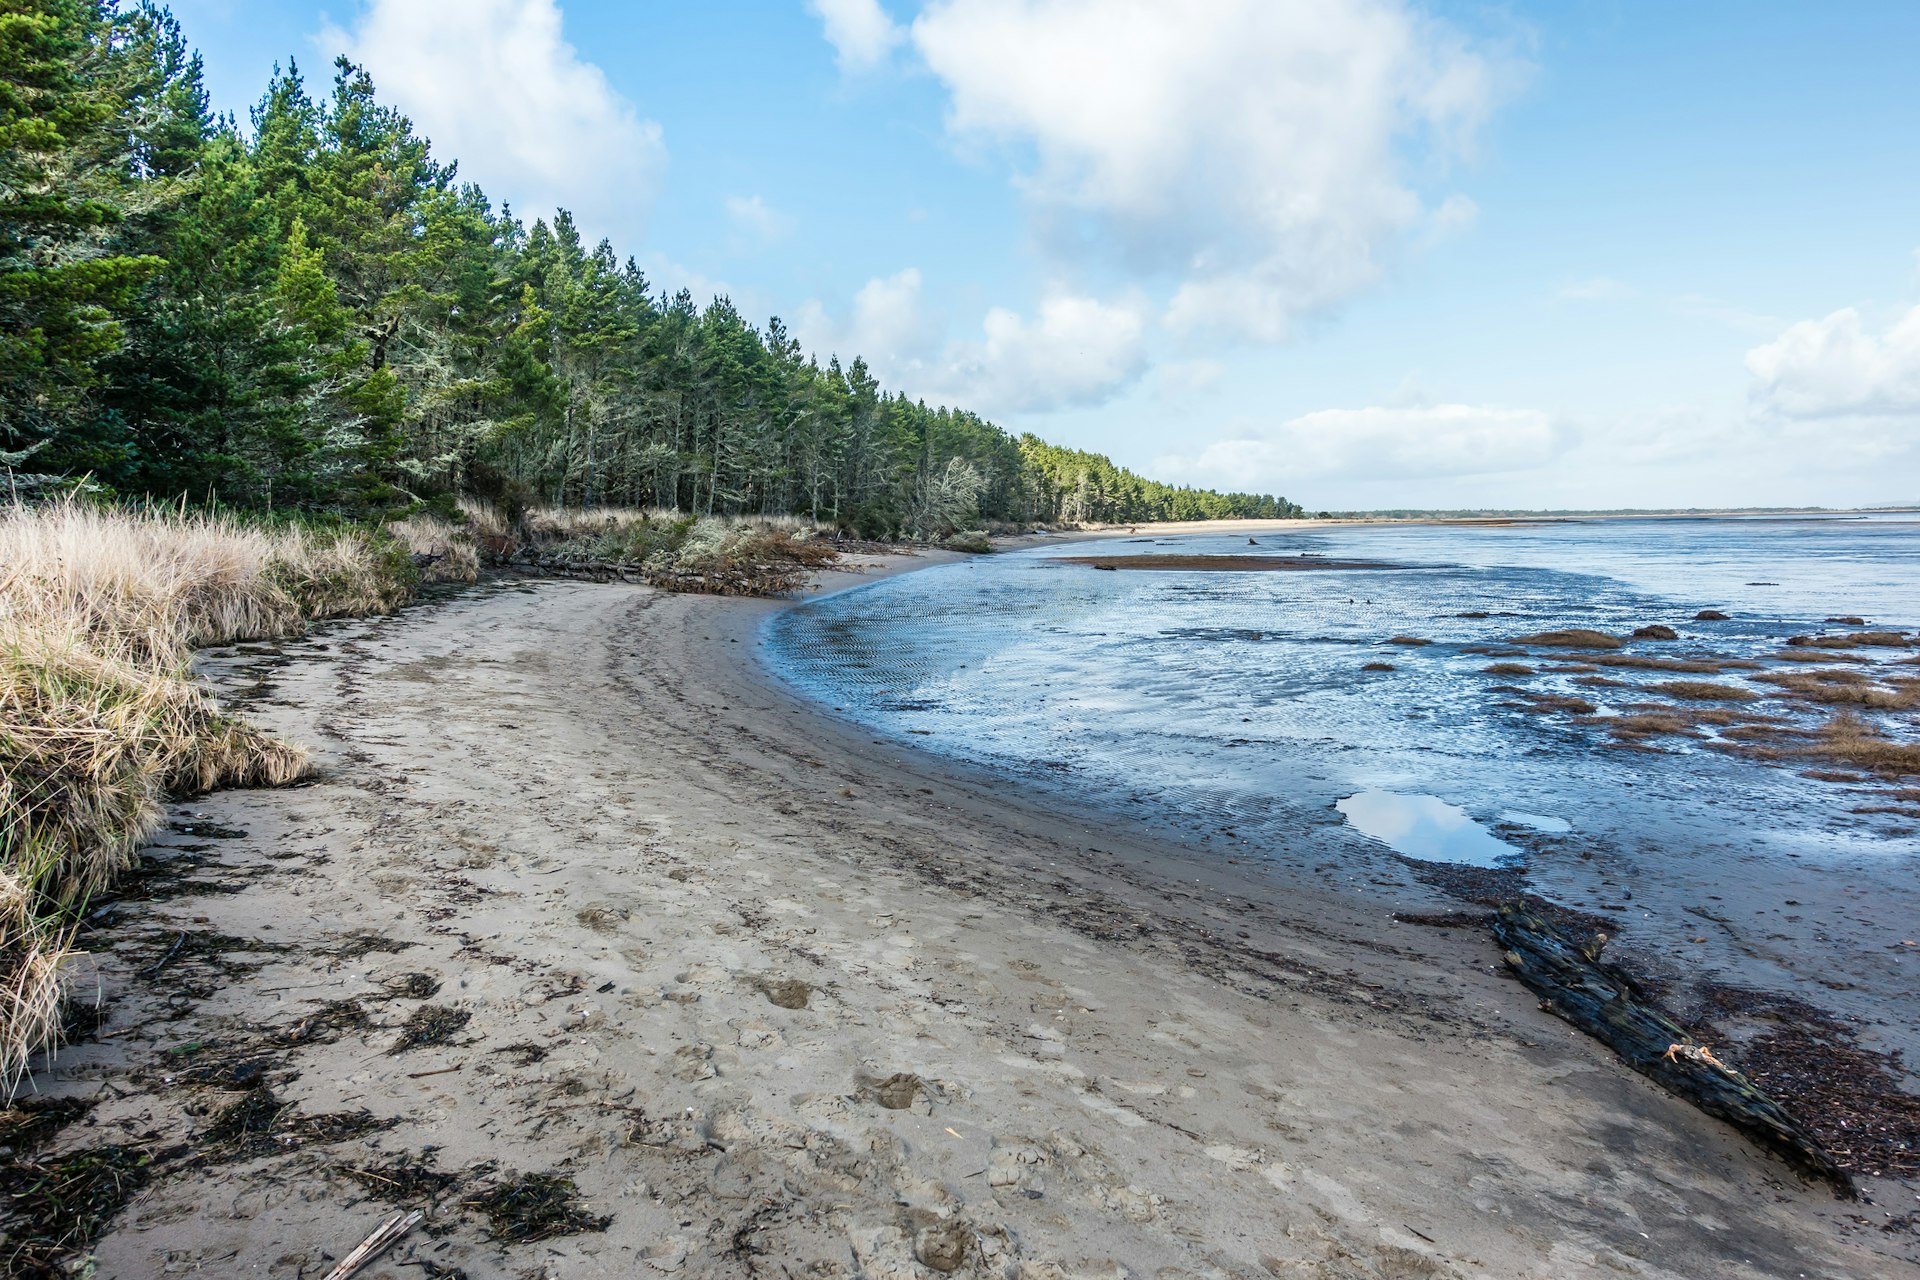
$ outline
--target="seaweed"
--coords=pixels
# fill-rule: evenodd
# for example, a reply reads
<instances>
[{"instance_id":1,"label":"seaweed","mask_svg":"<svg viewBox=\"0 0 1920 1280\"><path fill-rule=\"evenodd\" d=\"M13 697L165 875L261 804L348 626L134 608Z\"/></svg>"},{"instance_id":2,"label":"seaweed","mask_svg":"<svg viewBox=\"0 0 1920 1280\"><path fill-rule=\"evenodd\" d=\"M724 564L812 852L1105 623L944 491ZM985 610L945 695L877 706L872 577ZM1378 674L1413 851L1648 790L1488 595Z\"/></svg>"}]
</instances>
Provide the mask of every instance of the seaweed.
<instances>
[{"instance_id":1,"label":"seaweed","mask_svg":"<svg viewBox=\"0 0 1920 1280\"><path fill-rule=\"evenodd\" d=\"M4 1169L5 1251L0 1257L0 1274L37 1280L74 1275L73 1262L97 1237L150 1178L156 1154L151 1147L111 1143L74 1151L45 1162L19 1161Z\"/></svg>"},{"instance_id":2,"label":"seaweed","mask_svg":"<svg viewBox=\"0 0 1920 1280\"><path fill-rule=\"evenodd\" d=\"M381 985L385 993L392 999L405 999L426 1000L437 994L441 986L440 981L428 974L420 972L409 972L386 979Z\"/></svg>"},{"instance_id":3,"label":"seaweed","mask_svg":"<svg viewBox=\"0 0 1920 1280\"><path fill-rule=\"evenodd\" d=\"M358 998L349 998L325 1002L313 1013L303 1018L285 1033L287 1042L292 1044L327 1043L337 1039L345 1032L363 1030L375 1025Z\"/></svg>"},{"instance_id":4,"label":"seaweed","mask_svg":"<svg viewBox=\"0 0 1920 1280\"><path fill-rule=\"evenodd\" d=\"M398 1205L436 1203L462 1181L463 1174L437 1169L437 1148L426 1147L412 1160L402 1154L380 1164L355 1166L351 1165L334 1166L336 1171L358 1183L379 1199Z\"/></svg>"},{"instance_id":5,"label":"seaweed","mask_svg":"<svg viewBox=\"0 0 1920 1280\"><path fill-rule=\"evenodd\" d=\"M90 1099L68 1098L34 1098L26 1100L0 1112L0 1147L15 1153L27 1153L40 1147L64 1127L88 1113L95 1104Z\"/></svg>"},{"instance_id":6,"label":"seaweed","mask_svg":"<svg viewBox=\"0 0 1920 1280\"><path fill-rule=\"evenodd\" d=\"M417 1047L448 1043L456 1033L467 1025L472 1016L471 1012L437 1005L423 1005L413 1011L402 1026L401 1034L389 1052L395 1055Z\"/></svg>"},{"instance_id":7,"label":"seaweed","mask_svg":"<svg viewBox=\"0 0 1920 1280\"><path fill-rule=\"evenodd\" d=\"M1729 1043L1728 1057L1737 1057L1744 1074L1790 1109L1832 1154L1836 1162L1853 1173L1873 1177L1911 1178L1920 1173L1920 1097L1908 1090L1909 1073L1901 1055L1864 1049L1852 1027L1797 997L1707 981L1697 986L1698 1003L1690 1013L1698 1031ZM1741 1041L1735 1034L1741 1023L1763 1023L1766 1029Z\"/></svg>"},{"instance_id":8,"label":"seaweed","mask_svg":"<svg viewBox=\"0 0 1920 1280\"><path fill-rule=\"evenodd\" d=\"M219 1112L201 1136L203 1159L213 1162L256 1158L291 1150L310 1143L331 1143L393 1126L396 1119L380 1120L367 1111L303 1115L295 1104L284 1101L263 1080Z\"/></svg>"},{"instance_id":9,"label":"seaweed","mask_svg":"<svg viewBox=\"0 0 1920 1280\"><path fill-rule=\"evenodd\" d=\"M586 1210L572 1179L555 1174L528 1173L516 1175L462 1202L462 1207L483 1213L488 1218L490 1238L503 1242L528 1243L563 1235L605 1231L612 1221L611 1215L595 1215Z\"/></svg>"},{"instance_id":10,"label":"seaweed","mask_svg":"<svg viewBox=\"0 0 1920 1280\"><path fill-rule=\"evenodd\" d=\"M551 1051L549 1047L531 1042L521 1042L500 1047L495 1052L511 1055L518 1066L528 1066L543 1061Z\"/></svg>"}]
</instances>

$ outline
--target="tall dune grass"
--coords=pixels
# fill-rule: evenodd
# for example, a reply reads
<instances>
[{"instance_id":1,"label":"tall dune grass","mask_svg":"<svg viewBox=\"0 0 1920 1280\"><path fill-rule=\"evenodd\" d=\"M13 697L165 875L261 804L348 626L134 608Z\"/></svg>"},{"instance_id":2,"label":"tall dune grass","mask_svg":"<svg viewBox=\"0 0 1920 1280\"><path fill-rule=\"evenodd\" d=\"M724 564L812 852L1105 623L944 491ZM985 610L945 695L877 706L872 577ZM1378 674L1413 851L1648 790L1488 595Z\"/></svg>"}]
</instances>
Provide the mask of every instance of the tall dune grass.
<instances>
[{"instance_id":1,"label":"tall dune grass","mask_svg":"<svg viewBox=\"0 0 1920 1280\"><path fill-rule=\"evenodd\" d=\"M479 574L479 552L473 533L449 522L426 515L415 515L386 525L386 530L405 545L413 557L423 582L476 582Z\"/></svg>"},{"instance_id":2,"label":"tall dune grass","mask_svg":"<svg viewBox=\"0 0 1920 1280\"><path fill-rule=\"evenodd\" d=\"M59 1033L62 972L84 904L123 871L161 820L163 799L227 785L277 785L301 776L306 755L221 711L190 676L191 651L201 645L299 634L308 619L385 611L405 601L412 589L411 563L404 548L361 530L268 529L169 509L105 510L71 501L47 506L0 508L0 1093L9 1092L37 1051L51 1047Z\"/></svg>"}]
</instances>

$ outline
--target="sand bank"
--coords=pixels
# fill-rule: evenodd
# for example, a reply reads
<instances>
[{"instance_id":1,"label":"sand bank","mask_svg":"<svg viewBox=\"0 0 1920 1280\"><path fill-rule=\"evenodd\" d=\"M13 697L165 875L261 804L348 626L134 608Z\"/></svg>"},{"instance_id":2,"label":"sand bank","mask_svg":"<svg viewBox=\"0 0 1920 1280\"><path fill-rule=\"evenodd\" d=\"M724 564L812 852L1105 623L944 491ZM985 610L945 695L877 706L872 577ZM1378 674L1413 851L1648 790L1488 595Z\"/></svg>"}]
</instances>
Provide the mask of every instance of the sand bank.
<instances>
[{"instance_id":1,"label":"sand bank","mask_svg":"<svg viewBox=\"0 0 1920 1280\"><path fill-rule=\"evenodd\" d=\"M209 672L266 727L314 746L324 774L296 791L224 793L180 808L160 856L176 862L116 905L88 972L109 1003L101 1036L64 1052L40 1089L94 1104L56 1138L55 1152L122 1143L150 1153L140 1189L97 1246L99 1276L319 1276L397 1205L429 1208L430 1220L367 1276L770 1276L1837 1277L1911 1274L1914 1235L1856 1223L1854 1212L1619 1066L1523 995L1480 934L1392 922L1377 904L1252 876L863 734L783 691L754 660L758 624L779 604L570 583L505 583L285 647L211 659ZM531 1172L572 1180L571 1233L502 1245L499 1190Z\"/></svg>"}]
</instances>

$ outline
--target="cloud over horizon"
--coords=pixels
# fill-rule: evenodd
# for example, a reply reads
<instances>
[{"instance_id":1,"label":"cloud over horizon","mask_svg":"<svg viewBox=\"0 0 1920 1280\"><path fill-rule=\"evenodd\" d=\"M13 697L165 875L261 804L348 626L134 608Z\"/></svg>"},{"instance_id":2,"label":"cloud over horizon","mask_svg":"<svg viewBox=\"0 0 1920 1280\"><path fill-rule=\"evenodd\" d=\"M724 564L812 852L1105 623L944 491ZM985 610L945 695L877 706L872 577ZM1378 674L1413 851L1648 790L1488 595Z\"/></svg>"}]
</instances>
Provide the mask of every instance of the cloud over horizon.
<instances>
[{"instance_id":1,"label":"cloud over horizon","mask_svg":"<svg viewBox=\"0 0 1920 1280\"><path fill-rule=\"evenodd\" d=\"M329 56L339 51L367 68L383 98L395 103L433 143L436 156L459 160L461 177L480 184L496 202L509 202L526 222L567 207L590 236L617 235L629 249L637 243L666 168L667 154L661 128L612 87L604 73L565 40L558 0L372 0L348 30L329 23L314 40Z\"/></svg>"},{"instance_id":2,"label":"cloud over horizon","mask_svg":"<svg viewBox=\"0 0 1920 1280\"><path fill-rule=\"evenodd\" d=\"M1773 340L1747 351L1744 365L1752 377L1754 399L1766 410L1797 418L1920 416L1920 306L1913 306L1891 320L1883 333L1875 333L1860 310L1849 306L1817 320L1797 322ZM1905 430L1914 431L1911 420Z\"/></svg>"},{"instance_id":3,"label":"cloud over horizon","mask_svg":"<svg viewBox=\"0 0 1920 1280\"><path fill-rule=\"evenodd\" d=\"M1566 436L1549 414L1531 409L1461 404L1321 409L1268 426L1242 425L1236 434L1209 443L1191 455L1166 455L1156 464L1166 475L1194 483L1260 491L1297 487L1302 480L1340 480L1365 483L1402 478L1457 477L1503 473L1538 467L1558 456L1568 444Z\"/></svg>"},{"instance_id":4,"label":"cloud over horizon","mask_svg":"<svg viewBox=\"0 0 1920 1280\"><path fill-rule=\"evenodd\" d=\"M970 409L987 416L1054 410L1098 403L1140 377L1147 367L1148 308L1139 298L1105 301L1059 289L1047 290L1031 318L1009 308L991 307L983 317L979 336L947 341L945 318L931 311L923 299L923 274L916 267L870 280L856 293L847 321L836 323L819 300L809 300L800 310L793 332L817 357L862 355L888 388L921 399Z\"/></svg>"}]
</instances>

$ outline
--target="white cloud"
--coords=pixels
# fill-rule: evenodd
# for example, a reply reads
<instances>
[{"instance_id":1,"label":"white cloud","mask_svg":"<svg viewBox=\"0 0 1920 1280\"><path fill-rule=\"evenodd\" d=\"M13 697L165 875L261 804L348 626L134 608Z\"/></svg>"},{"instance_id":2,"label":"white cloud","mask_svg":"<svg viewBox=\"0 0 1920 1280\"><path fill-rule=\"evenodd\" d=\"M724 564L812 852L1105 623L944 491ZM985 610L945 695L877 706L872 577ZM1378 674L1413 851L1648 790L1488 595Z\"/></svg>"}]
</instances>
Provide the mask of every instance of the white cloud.
<instances>
[{"instance_id":1,"label":"white cloud","mask_svg":"<svg viewBox=\"0 0 1920 1280\"><path fill-rule=\"evenodd\" d=\"M921 272L909 267L893 275L872 279L856 293L847 322L836 323L817 299L803 305L793 330L803 345L821 357L837 352L844 361L861 354L884 384L918 398L960 405L988 415L1055 409L1097 403L1144 372L1148 307L1138 298L1110 302L1058 290L1045 295L1032 319L998 306L985 313L979 338L944 342L945 321L925 306Z\"/></svg>"},{"instance_id":2,"label":"white cloud","mask_svg":"<svg viewBox=\"0 0 1920 1280\"><path fill-rule=\"evenodd\" d=\"M1195 0L1178 6L1155 0L934 0L911 27L917 51L950 91L949 127L957 136L1005 140L1032 150L1033 165L1020 179L1043 237L1059 255L1091 245L1127 267L1174 283L1167 321L1178 330L1213 330L1268 340L1283 338L1300 317L1348 298L1380 276L1384 257L1416 230L1457 228L1470 218L1471 202L1453 196L1430 211L1403 176L1407 151L1451 156L1469 142L1499 94L1504 74L1456 33L1398 0Z\"/></svg>"},{"instance_id":3,"label":"white cloud","mask_svg":"<svg viewBox=\"0 0 1920 1280\"><path fill-rule=\"evenodd\" d=\"M939 346L944 323L924 305L921 272L911 266L892 275L871 279L855 294L849 319L843 325L833 321L817 298L802 305L793 330L801 344L824 360L834 353L847 362L860 355L890 389L900 390L900 379L924 371Z\"/></svg>"},{"instance_id":4,"label":"white cloud","mask_svg":"<svg viewBox=\"0 0 1920 1280\"><path fill-rule=\"evenodd\" d=\"M792 219L767 205L762 197L756 194L750 197L730 196L725 199L724 204L728 217L738 232L755 245L767 245L784 238L792 229Z\"/></svg>"},{"instance_id":5,"label":"white cloud","mask_svg":"<svg viewBox=\"0 0 1920 1280\"><path fill-rule=\"evenodd\" d=\"M1208 444L1195 455L1162 458L1157 465L1165 474L1238 489L1293 491L1301 480L1365 481L1493 474L1543 467L1565 448L1564 434L1549 415L1536 410L1460 404L1321 410L1270 427L1244 429L1240 435Z\"/></svg>"},{"instance_id":6,"label":"white cloud","mask_svg":"<svg viewBox=\"0 0 1920 1280\"><path fill-rule=\"evenodd\" d=\"M591 235L620 233L636 237L667 162L661 129L612 88L602 71L564 40L557 0L372 0L350 31L329 25L316 39L324 50L343 52L369 70L383 98L404 110L442 159L459 159L461 176L479 183L529 221L566 206Z\"/></svg>"},{"instance_id":7,"label":"white cloud","mask_svg":"<svg viewBox=\"0 0 1920 1280\"><path fill-rule=\"evenodd\" d=\"M992 413L1042 411L1099 403L1140 376L1146 365L1144 337L1148 316L1144 303L1138 300L1108 304L1092 297L1057 292L1043 299L1032 321L1006 308L992 308L983 320L984 340L950 346L944 358L947 367L944 378L958 402Z\"/></svg>"},{"instance_id":8,"label":"white cloud","mask_svg":"<svg viewBox=\"0 0 1920 1280\"><path fill-rule=\"evenodd\" d=\"M844 73L854 74L876 68L906 36L875 0L809 0L808 9L822 21L825 36L835 48L838 64Z\"/></svg>"},{"instance_id":9,"label":"white cloud","mask_svg":"<svg viewBox=\"0 0 1920 1280\"><path fill-rule=\"evenodd\" d=\"M1920 415L1920 305L1895 318L1882 334L1874 332L1858 309L1846 308L1819 319L1794 324L1772 341L1747 351L1745 365L1753 379L1752 396L1764 408L1791 418L1905 418L1905 422L1888 424L1911 438L1915 431L1914 415Z\"/></svg>"}]
</instances>

